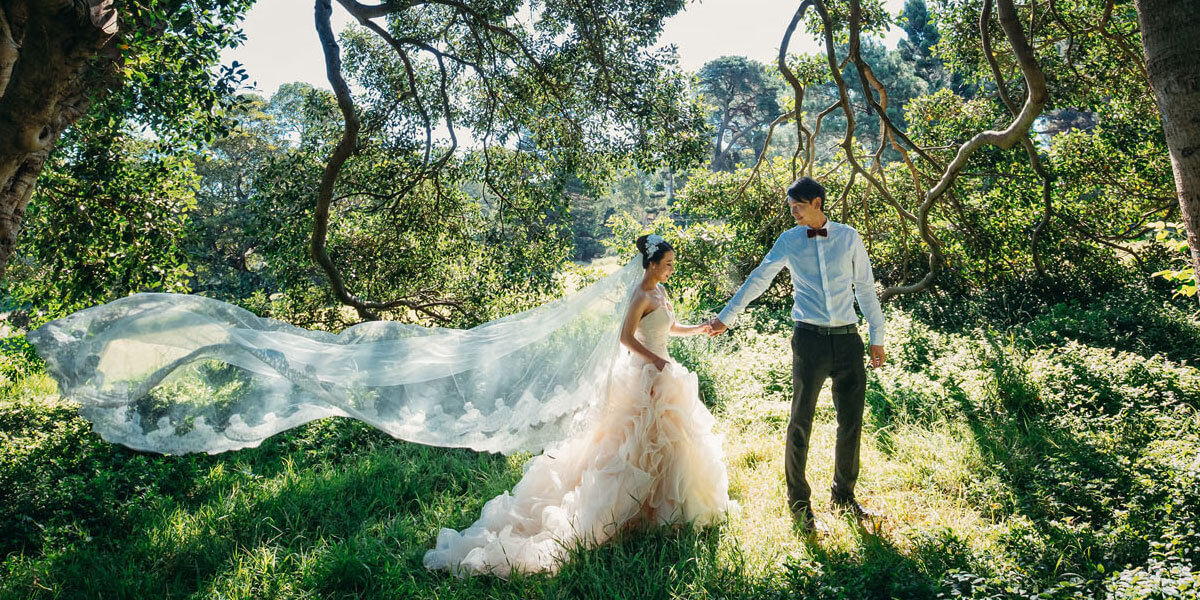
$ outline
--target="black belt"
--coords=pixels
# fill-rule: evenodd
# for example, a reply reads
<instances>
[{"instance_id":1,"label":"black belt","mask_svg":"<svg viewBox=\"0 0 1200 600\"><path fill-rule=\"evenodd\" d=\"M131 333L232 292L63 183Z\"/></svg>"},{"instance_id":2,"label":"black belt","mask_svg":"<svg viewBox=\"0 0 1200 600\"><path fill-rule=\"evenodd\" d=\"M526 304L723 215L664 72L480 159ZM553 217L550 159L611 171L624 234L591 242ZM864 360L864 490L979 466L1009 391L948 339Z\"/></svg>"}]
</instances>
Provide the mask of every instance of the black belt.
<instances>
[{"instance_id":1,"label":"black belt","mask_svg":"<svg viewBox=\"0 0 1200 600\"><path fill-rule=\"evenodd\" d=\"M795 321L795 328L809 330L824 335L832 335L857 333L857 326L853 324L849 325L830 327L819 326L800 321Z\"/></svg>"}]
</instances>

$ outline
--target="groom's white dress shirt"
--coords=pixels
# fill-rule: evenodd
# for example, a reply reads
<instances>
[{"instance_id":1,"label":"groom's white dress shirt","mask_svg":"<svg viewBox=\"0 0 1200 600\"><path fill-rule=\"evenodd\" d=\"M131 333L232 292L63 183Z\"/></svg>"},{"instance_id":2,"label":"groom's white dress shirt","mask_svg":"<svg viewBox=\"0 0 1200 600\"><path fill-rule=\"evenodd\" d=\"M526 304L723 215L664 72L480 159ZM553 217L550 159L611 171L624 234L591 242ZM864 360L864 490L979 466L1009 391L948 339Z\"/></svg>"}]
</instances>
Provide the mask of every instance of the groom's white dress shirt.
<instances>
[{"instance_id":1,"label":"groom's white dress shirt","mask_svg":"<svg viewBox=\"0 0 1200 600\"><path fill-rule=\"evenodd\" d=\"M809 226L797 226L783 233L760 264L749 276L718 316L726 326L731 326L746 306L766 290L780 270L786 266L790 272L794 290L793 320L826 327L832 327L856 324L858 319L853 304L855 296L869 326L870 345L882 345L885 337L883 315L875 291L872 269L860 234L852 227L827 220L825 227L828 236L808 237Z\"/></svg>"}]
</instances>

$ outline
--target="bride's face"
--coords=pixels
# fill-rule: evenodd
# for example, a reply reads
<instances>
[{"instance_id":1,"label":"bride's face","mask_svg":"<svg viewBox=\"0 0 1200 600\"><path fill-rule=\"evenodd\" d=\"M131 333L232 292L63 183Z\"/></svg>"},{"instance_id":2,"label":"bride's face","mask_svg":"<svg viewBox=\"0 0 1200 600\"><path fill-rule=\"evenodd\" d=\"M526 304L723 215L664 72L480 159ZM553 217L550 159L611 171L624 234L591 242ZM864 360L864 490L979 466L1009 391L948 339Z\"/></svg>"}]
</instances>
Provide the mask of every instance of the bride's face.
<instances>
[{"instance_id":1,"label":"bride's face","mask_svg":"<svg viewBox=\"0 0 1200 600\"><path fill-rule=\"evenodd\" d=\"M649 268L652 272L653 277L659 282L665 282L673 273L674 269L675 255L672 250L668 250L663 255L661 259L656 263L651 263Z\"/></svg>"}]
</instances>

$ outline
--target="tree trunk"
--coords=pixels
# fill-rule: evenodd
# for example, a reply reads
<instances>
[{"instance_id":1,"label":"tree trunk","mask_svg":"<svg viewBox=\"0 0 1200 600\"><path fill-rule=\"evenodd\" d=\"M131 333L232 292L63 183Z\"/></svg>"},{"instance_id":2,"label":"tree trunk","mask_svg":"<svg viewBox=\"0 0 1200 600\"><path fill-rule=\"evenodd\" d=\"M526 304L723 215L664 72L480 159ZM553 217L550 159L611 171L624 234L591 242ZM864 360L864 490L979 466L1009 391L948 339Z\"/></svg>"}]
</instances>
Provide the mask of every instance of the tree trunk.
<instances>
[{"instance_id":1,"label":"tree trunk","mask_svg":"<svg viewBox=\"0 0 1200 600\"><path fill-rule=\"evenodd\" d=\"M7 264L14 250L28 202L46 159L63 131L85 113L95 95L115 85L120 52L111 43L117 28L116 13L110 0L0 0L0 280L5 276Z\"/></svg>"},{"instance_id":2,"label":"tree trunk","mask_svg":"<svg viewBox=\"0 0 1200 600\"><path fill-rule=\"evenodd\" d=\"M1157 101L1171 158L1175 183L1196 277L1200 280L1200 108L1200 66L1197 62L1200 50L1200 0L1136 0L1147 70Z\"/></svg>"},{"instance_id":3,"label":"tree trunk","mask_svg":"<svg viewBox=\"0 0 1200 600\"><path fill-rule=\"evenodd\" d=\"M722 111L722 120L718 130L714 146L713 154L710 165L710 170L717 171L723 170L721 166L723 140L726 129L730 120L730 108L727 102Z\"/></svg>"}]
</instances>

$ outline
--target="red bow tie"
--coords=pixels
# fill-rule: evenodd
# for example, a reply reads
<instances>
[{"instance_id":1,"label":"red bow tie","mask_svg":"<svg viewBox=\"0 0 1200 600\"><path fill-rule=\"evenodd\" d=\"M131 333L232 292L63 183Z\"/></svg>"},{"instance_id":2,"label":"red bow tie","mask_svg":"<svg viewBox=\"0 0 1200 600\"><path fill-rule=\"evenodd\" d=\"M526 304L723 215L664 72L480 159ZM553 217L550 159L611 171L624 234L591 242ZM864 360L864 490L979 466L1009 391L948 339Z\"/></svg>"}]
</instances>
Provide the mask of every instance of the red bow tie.
<instances>
[{"instance_id":1,"label":"red bow tie","mask_svg":"<svg viewBox=\"0 0 1200 600\"><path fill-rule=\"evenodd\" d=\"M819 236L828 237L828 231L826 228L816 229L811 229L811 228L807 230L807 234L808 238L813 238L819 235Z\"/></svg>"}]
</instances>

